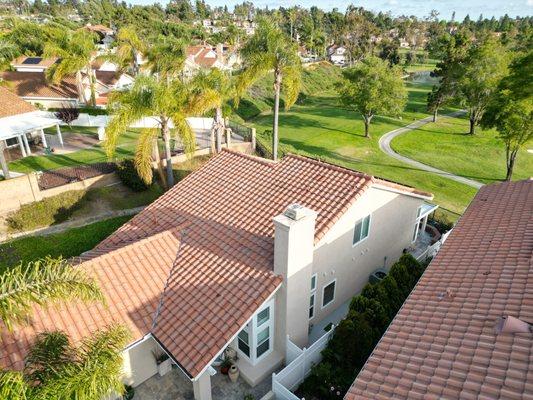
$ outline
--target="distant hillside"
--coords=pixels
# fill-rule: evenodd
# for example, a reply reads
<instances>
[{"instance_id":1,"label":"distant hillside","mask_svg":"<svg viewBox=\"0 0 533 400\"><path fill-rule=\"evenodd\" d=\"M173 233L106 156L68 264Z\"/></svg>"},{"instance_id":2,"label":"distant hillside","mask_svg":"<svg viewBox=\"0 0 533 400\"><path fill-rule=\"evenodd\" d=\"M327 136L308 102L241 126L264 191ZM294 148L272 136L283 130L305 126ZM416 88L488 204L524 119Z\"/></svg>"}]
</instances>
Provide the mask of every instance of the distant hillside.
<instances>
[{"instance_id":1,"label":"distant hillside","mask_svg":"<svg viewBox=\"0 0 533 400\"><path fill-rule=\"evenodd\" d=\"M245 120L249 120L263 113L271 111L274 102L273 81L273 76L270 74L260 80L250 88L247 95L241 100L238 108L235 113ZM307 97L315 94L333 89L335 84L339 79L341 75L341 69L327 62L320 62L322 63L313 64L305 67L302 74L302 88L298 102L303 101ZM281 107L283 107L283 96L282 94Z\"/></svg>"}]
</instances>

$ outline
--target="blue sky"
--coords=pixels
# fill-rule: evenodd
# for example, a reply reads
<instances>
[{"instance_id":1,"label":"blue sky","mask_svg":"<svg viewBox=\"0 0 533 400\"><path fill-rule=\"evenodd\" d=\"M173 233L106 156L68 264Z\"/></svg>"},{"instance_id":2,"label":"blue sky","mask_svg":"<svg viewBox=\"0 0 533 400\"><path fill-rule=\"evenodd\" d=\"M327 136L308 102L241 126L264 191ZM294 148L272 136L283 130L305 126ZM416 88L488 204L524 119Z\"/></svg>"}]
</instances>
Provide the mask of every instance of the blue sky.
<instances>
[{"instance_id":1,"label":"blue sky","mask_svg":"<svg viewBox=\"0 0 533 400\"><path fill-rule=\"evenodd\" d=\"M419 17L427 16L433 8L439 11L441 18L449 19L453 11L456 10L456 19L463 19L468 13L473 20L478 18L481 12L486 17L494 16L499 17L506 13L512 16L524 16L531 15L533 10L533 0L407 0L353 0L353 4L375 11L390 11L395 15L415 15ZM257 0L253 3L262 7L266 5L273 7L298 5L308 7L315 5L326 10L336 7L343 11L351 1L338 0ZM242 3L242 0L206 0L208 4L215 6L226 5L231 9L234 4ZM151 0L125 0L134 4L147 4L155 2ZM163 4L167 4L167 0L159 0Z\"/></svg>"}]
</instances>

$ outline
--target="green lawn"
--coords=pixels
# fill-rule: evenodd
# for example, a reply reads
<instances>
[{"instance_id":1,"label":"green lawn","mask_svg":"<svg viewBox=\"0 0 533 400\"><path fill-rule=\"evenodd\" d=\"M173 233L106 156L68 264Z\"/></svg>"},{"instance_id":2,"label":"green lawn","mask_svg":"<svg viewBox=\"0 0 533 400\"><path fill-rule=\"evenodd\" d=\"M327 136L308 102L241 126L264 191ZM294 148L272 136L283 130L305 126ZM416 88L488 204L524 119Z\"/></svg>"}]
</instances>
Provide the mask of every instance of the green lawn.
<instances>
[{"instance_id":1,"label":"green lawn","mask_svg":"<svg viewBox=\"0 0 533 400\"><path fill-rule=\"evenodd\" d=\"M28 173L33 171L54 169L58 168L90 163L94 163L108 161L105 151L100 144L90 148L63 155L58 154L26 157L9 163L9 170L17 172ZM135 129L130 129L119 138L116 154L116 159L130 158L134 156L137 138L139 134L139 130ZM72 129L88 135L91 133L91 128L84 128L76 127Z\"/></svg>"},{"instance_id":2,"label":"green lawn","mask_svg":"<svg viewBox=\"0 0 533 400\"><path fill-rule=\"evenodd\" d=\"M477 191L465 185L417 169L387 156L378 148L378 139L385 133L428 115L426 111L426 96L430 89L429 85L408 84L409 94L408 104L400 119L381 117L375 117L371 126L371 139L364 138L364 126L361 117L355 112L344 109L338 102L334 92L330 91L308 97L304 103L295 106L288 112L282 112L280 116L280 144L290 151L319 158L340 165L426 190L435 194L435 201L442 206L455 212L461 213ZM262 115L253 120L259 132L271 129L271 115Z\"/></svg>"},{"instance_id":3,"label":"green lawn","mask_svg":"<svg viewBox=\"0 0 533 400\"><path fill-rule=\"evenodd\" d=\"M396 138L392 141L392 147L396 152L429 165L466 177L486 183L490 183L504 179L506 174L505 159L505 149L502 141L498 139L496 130L484 131L477 126L475 136L466 134L469 130L469 119L465 116L460 118L441 118L435 123L431 123ZM533 173L533 156L524 149L519 152L514 172L513 179L524 179L530 177Z\"/></svg>"},{"instance_id":4,"label":"green lawn","mask_svg":"<svg viewBox=\"0 0 533 400\"><path fill-rule=\"evenodd\" d=\"M130 219L133 216L124 216L101 221L79 228L74 228L64 232L56 234L44 236L34 236L18 239L4 243L0 245L0 273L13 266L21 262L25 264L31 261L47 256L68 258L79 255L84 252L91 249Z\"/></svg>"}]
</instances>

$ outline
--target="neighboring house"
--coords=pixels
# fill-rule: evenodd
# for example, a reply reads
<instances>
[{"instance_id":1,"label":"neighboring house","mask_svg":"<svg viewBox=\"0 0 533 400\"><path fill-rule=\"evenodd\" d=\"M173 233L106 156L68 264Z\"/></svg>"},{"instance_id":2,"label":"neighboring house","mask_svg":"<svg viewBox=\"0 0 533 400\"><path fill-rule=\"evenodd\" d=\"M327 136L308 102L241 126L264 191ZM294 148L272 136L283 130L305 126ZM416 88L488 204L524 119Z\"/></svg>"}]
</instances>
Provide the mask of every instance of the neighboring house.
<instances>
[{"instance_id":1,"label":"neighboring house","mask_svg":"<svg viewBox=\"0 0 533 400\"><path fill-rule=\"evenodd\" d=\"M204 69L217 68L223 70L230 70L236 67L241 62L235 47L219 43L215 46L207 45L201 45L189 46L186 50L186 58L183 70L186 76L191 76L200 70Z\"/></svg>"},{"instance_id":2,"label":"neighboring house","mask_svg":"<svg viewBox=\"0 0 533 400\"><path fill-rule=\"evenodd\" d=\"M327 52L329 59L333 64L340 65L345 65L347 61L346 56L347 58L347 49L343 46L331 45L333 46L331 46L327 48Z\"/></svg>"},{"instance_id":3,"label":"neighboring house","mask_svg":"<svg viewBox=\"0 0 533 400\"><path fill-rule=\"evenodd\" d=\"M390 325L357 377L345 400L371 399L533 399L533 393L533 188L533 180L491 184L481 188L420 280Z\"/></svg>"},{"instance_id":4,"label":"neighboring house","mask_svg":"<svg viewBox=\"0 0 533 400\"><path fill-rule=\"evenodd\" d=\"M310 325L323 320L348 301L367 283L369 274L379 267L388 269L412 243L413 230L426 215L420 212L431 198L430 194L308 158L290 155L277 162L224 150L145 209L92 250L79 257L80 267L95 275L106 297L107 305L70 303L46 310L37 307L31 326L22 326L12 335L1 329L0 367L22 368L28 345L38 332L48 329L62 329L77 340L110 323L124 323L133 332L132 342L124 351L125 381L135 387L158 372L152 351L164 351L192 382L196 399L211 399L211 375L216 372L212 365L231 346L238 354L237 364L242 378L254 386L284 363L287 338L302 347L308 344Z\"/></svg>"},{"instance_id":5,"label":"neighboring house","mask_svg":"<svg viewBox=\"0 0 533 400\"><path fill-rule=\"evenodd\" d=\"M44 72L29 72L7 71L0 73L0 77L7 83L7 87L20 97L25 100L35 105L40 105L46 108L68 106L78 106L80 103L75 76L70 76L63 79L59 84L55 85L47 81Z\"/></svg>"},{"instance_id":6,"label":"neighboring house","mask_svg":"<svg viewBox=\"0 0 533 400\"><path fill-rule=\"evenodd\" d=\"M112 44L115 40L114 36L115 34L114 30L108 27L99 24L95 25L88 24L84 27L89 31L98 35L99 40L98 42L98 46L101 51L105 51L110 49Z\"/></svg>"},{"instance_id":7,"label":"neighboring house","mask_svg":"<svg viewBox=\"0 0 533 400\"><path fill-rule=\"evenodd\" d=\"M33 57L27 56L21 56L11 62L12 68L19 72L44 72L50 67L59 61L57 57L51 58Z\"/></svg>"}]
</instances>

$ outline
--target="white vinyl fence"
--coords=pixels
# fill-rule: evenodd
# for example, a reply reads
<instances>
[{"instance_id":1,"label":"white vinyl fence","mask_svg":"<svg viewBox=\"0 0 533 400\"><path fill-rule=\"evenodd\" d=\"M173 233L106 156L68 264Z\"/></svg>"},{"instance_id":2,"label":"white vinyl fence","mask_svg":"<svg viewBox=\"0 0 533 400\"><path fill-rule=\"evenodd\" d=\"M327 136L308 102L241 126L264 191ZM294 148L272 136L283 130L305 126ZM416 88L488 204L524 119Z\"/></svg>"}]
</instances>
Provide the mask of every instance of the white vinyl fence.
<instances>
[{"instance_id":1,"label":"white vinyl fence","mask_svg":"<svg viewBox=\"0 0 533 400\"><path fill-rule=\"evenodd\" d=\"M287 338L287 364L285 368L278 373L273 373L272 378L272 389L277 400L300 400L297 396L292 393L304 380L309 374L313 365L317 364L322 360L321 352L326 346L334 331L334 325L330 330L308 348L301 349L293 343Z\"/></svg>"},{"instance_id":2,"label":"white vinyl fence","mask_svg":"<svg viewBox=\"0 0 533 400\"><path fill-rule=\"evenodd\" d=\"M444 243L451 232L453 230L450 230L442 235L439 241L438 241L432 245L428 246L426 250L416 258L418 261L423 262L427 260L428 258L432 258L436 256L441 247Z\"/></svg>"}]
</instances>

